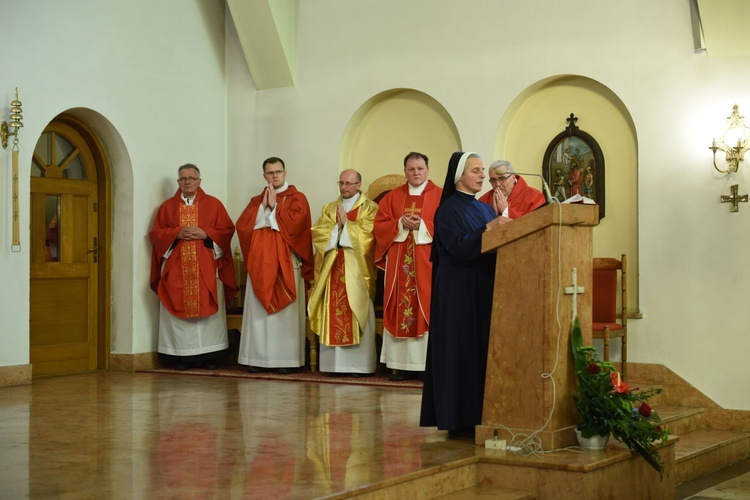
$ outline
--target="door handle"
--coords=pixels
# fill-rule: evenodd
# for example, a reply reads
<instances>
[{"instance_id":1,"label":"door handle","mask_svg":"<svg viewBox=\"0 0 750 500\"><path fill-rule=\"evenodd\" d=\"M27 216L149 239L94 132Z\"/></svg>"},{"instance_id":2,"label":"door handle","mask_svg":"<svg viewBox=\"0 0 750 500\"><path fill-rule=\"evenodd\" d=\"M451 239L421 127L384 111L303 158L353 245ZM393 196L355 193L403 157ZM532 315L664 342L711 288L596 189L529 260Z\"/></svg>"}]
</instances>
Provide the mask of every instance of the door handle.
<instances>
[{"instance_id":1,"label":"door handle","mask_svg":"<svg viewBox=\"0 0 750 500\"><path fill-rule=\"evenodd\" d=\"M93 241L93 245L92 248L88 249L86 253L92 253L93 255L93 262L96 263L98 262L98 238L94 237Z\"/></svg>"}]
</instances>

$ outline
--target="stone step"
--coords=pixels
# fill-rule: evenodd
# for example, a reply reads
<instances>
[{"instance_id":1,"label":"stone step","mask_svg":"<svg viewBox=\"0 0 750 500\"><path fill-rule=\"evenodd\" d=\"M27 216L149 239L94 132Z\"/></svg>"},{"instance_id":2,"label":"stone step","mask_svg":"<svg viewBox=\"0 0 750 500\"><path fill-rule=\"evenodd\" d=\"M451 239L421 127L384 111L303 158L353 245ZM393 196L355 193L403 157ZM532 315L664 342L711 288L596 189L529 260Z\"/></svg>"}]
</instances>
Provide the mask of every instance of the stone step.
<instances>
[{"instance_id":1,"label":"stone step","mask_svg":"<svg viewBox=\"0 0 750 500\"><path fill-rule=\"evenodd\" d=\"M472 499L499 500L531 500L537 498L535 492L526 490L506 488L501 488L487 484L480 484L475 486L467 488L443 496L435 497L444 500L468 500Z\"/></svg>"},{"instance_id":2,"label":"stone step","mask_svg":"<svg viewBox=\"0 0 750 500\"><path fill-rule=\"evenodd\" d=\"M682 434L675 446L675 484L680 484L686 481L691 480L730 465L750 455L750 433L739 431L703 429Z\"/></svg>"},{"instance_id":3,"label":"stone step","mask_svg":"<svg viewBox=\"0 0 750 500\"><path fill-rule=\"evenodd\" d=\"M643 391L649 389L659 389L659 388L663 390L663 386L660 384L649 383L645 382L631 381L627 381L628 385L633 392L638 392ZM652 408L661 404L661 399L662 393L656 394L647 400L648 403Z\"/></svg>"},{"instance_id":4,"label":"stone step","mask_svg":"<svg viewBox=\"0 0 750 500\"><path fill-rule=\"evenodd\" d=\"M665 426L669 429L671 435L681 435L704 428L702 416L705 410L699 407L690 407L674 405L660 405L651 407L657 412L663 421Z\"/></svg>"}]
</instances>

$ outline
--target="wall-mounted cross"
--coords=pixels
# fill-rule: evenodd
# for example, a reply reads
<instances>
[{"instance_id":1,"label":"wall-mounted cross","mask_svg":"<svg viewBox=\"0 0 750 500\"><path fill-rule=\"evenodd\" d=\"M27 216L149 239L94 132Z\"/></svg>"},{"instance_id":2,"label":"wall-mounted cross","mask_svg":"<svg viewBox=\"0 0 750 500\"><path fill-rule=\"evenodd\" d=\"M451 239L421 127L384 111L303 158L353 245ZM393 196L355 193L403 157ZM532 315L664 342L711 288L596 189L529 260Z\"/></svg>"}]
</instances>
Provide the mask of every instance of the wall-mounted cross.
<instances>
[{"instance_id":1,"label":"wall-mounted cross","mask_svg":"<svg viewBox=\"0 0 750 500\"><path fill-rule=\"evenodd\" d=\"M577 283L577 268L572 268L571 272L572 278L572 285L568 287L565 287L563 291L567 295L572 295L572 317L570 318L575 318L577 315L577 299L578 295L584 293L584 287L579 287Z\"/></svg>"},{"instance_id":2,"label":"wall-mounted cross","mask_svg":"<svg viewBox=\"0 0 750 500\"><path fill-rule=\"evenodd\" d=\"M741 202L748 202L748 195L738 195L738 185L734 185L730 186L731 195L721 195L721 203L725 203L727 202L731 203L730 212L738 212L739 208L738 203Z\"/></svg>"}]
</instances>

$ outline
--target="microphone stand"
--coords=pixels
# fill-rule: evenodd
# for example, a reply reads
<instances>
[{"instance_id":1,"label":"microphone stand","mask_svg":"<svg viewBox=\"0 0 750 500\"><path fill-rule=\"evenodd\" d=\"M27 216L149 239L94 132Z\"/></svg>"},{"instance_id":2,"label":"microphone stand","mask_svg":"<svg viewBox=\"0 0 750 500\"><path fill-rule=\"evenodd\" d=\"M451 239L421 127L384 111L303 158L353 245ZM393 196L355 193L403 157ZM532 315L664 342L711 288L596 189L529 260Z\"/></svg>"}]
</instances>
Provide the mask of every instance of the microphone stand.
<instances>
[{"instance_id":1,"label":"microphone stand","mask_svg":"<svg viewBox=\"0 0 750 500\"><path fill-rule=\"evenodd\" d=\"M533 176L538 177L542 180L543 188L543 193L545 197L547 204L551 204L551 203L555 202L559 203L560 201L553 197L551 193L550 189L543 175L532 173L521 173L513 172L514 175L527 176Z\"/></svg>"}]
</instances>

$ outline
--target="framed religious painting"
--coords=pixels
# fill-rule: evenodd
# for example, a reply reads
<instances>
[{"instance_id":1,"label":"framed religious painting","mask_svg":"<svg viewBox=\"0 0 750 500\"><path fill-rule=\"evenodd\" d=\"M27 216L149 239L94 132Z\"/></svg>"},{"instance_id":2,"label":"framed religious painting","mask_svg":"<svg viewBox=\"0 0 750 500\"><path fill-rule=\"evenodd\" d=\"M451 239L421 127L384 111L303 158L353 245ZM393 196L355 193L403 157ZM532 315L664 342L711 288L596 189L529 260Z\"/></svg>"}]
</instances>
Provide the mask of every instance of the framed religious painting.
<instances>
[{"instance_id":1,"label":"framed religious painting","mask_svg":"<svg viewBox=\"0 0 750 500\"><path fill-rule=\"evenodd\" d=\"M568 125L565 130L552 139L545 152L542 167L543 175L552 192L552 196L561 202L579 200L585 203L593 202L599 205L599 216L601 220L605 215L604 158L600 147L594 137L578 128L575 123L578 119L572 112L567 119Z\"/></svg>"}]
</instances>

